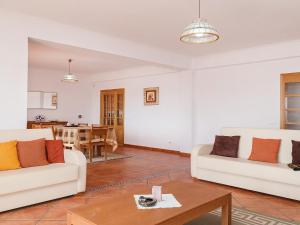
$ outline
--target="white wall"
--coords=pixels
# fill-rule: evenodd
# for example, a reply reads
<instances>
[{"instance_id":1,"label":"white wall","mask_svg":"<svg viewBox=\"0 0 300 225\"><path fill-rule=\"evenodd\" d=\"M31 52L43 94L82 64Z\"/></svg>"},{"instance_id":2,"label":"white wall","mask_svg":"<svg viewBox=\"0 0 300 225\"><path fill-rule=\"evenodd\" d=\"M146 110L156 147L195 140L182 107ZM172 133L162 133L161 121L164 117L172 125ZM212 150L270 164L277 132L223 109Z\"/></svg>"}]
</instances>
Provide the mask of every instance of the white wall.
<instances>
[{"instance_id":1,"label":"white wall","mask_svg":"<svg viewBox=\"0 0 300 225\"><path fill-rule=\"evenodd\" d=\"M189 144L191 137L190 127L193 123L193 144L210 142L221 126L279 127L279 73L300 71L300 41L294 41L280 44L276 44L216 55L208 56L193 60L194 75L193 80L190 72L182 72L175 74L168 73L158 76L130 77L98 83L94 86L92 119L99 118L98 94L100 89L123 87L127 89L126 98L129 111L126 111L126 143L149 145L155 147L189 150ZM40 39L100 51L106 52L182 68L187 68L189 64L189 58L143 45L103 35L47 20L10 12L0 9L0 28L1 32L0 43L0 99L1 103L0 122L0 129L24 128L26 124L28 52L28 37ZM161 90L161 102L160 106L144 107L142 89L149 86L159 86Z\"/></svg>"},{"instance_id":2,"label":"white wall","mask_svg":"<svg viewBox=\"0 0 300 225\"><path fill-rule=\"evenodd\" d=\"M82 76L78 76L80 82L76 83L69 83L61 82L63 76L65 71L50 70L38 68L29 67L28 87L28 91L33 91L57 92L58 98L58 104L56 110L43 109L28 109L27 120L34 120L34 117L38 114L42 114L46 116L46 120L53 120L68 121L71 123L79 123L77 122L89 123L91 106L91 90L92 84L88 81L88 77ZM78 119L79 114L83 115L83 119Z\"/></svg>"},{"instance_id":3,"label":"white wall","mask_svg":"<svg viewBox=\"0 0 300 225\"><path fill-rule=\"evenodd\" d=\"M79 76L80 82L76 84L68 84L60 82L65 71L60 71L29 67L29 74L28 89L31 91L46 91L58 93L58 106L57 110L34 109L28 109L28 119L33 120L35 115L40 114L45 115L47 120L65 120L76 123L78 122L99 123L100 113L100 90L104 89L125 88L125 143L130 144L161 148L173 150L179 150L183 152L189 152L192 146L192 71L176 71L163 67L145 66L99 74L92 77ZM143 88L160 86L160 105L144 106L143 93ZM83 114L84 118L80 120L76 119L78 114Z\"/></svg>"},{"instance_id":4,"label":"white wall","mask_svg":"<svg viewBox=\"0 0 300 225\"><path fill-rule=\"evenodd\" d=\"M249 49L241 51L212 56L216 62L203 63L210 58L200 59L198 65L194 60L194 66L201 65L193 71L176 71L172 69L159 67L141 67L95 75L89 80L94 84L87 88L83 86L82 93L84 88L91 89L91 98L90 105L85 106L91 110L82 114L90 115L88 122L99 123L100 111L100 89L125 88L125 143L130 144L178 150L189 152L193 144L213 142L214 137L222 127L250 127L279 128L280 78L280 73L300 71L300 57L295 56L276 58L262 58L257 61L253 50L253 58L249 57ZM160 106L143 106L143 87L160 86ZM60 80L61 72L56 80Z\"/></svg>"},{"instance_id":5,"label":"white wall","mask_svg":"<svg viewBox=\"0 0 300 225\"><path fill-rule=\"evenodd\" d=\"M94 83L93 92L93 98L92 119L94 123L99 123L100 110L100 90L106 89L125 88L125 143L130 144L153 147L175 150L179 150L183 152L189 152L192 146L192 89L191 91L192 74L190 71L176 72L150 76L138 77L130 77L126 78L126 75L135 73L133 70L127 71L128 70L118 72L124 78L104 81ZM144 103L143 89L149 87L160 87L160 105L145 106ZM136 68L136 71L141 72L141 68ZM99 79L106 76L99 74Z\"/></svg>"},{"instance_id":6,"label":"white wall","mask_svg":"<svg viewBox=\"0 0 300 225\"><path fill-rule=\"evenodd\" d=\"M27 46L28 44L27 37L23 35L23 30L10 25L9 18L4 18L0 11L0 28L1 32L0 39L0 60L1 64L0 69L0 100L1 104L0 117L0 129L10 129L26 127L26 119L27 97L26 93L27 91L27 61L28 53Z\"/></svg>"},{"instance_id":7,"label":"white wall","mask_svg":"<svg viewBox=\"0 0 300 225\"><path fill-rule=\"evenodd\" d=\"M27 112L27 81L28 59L28 37L35 38L88 49L120 55L166 65L185 68L189 65L190 61L189 57L183 56L159 49L148 46L93 32L88 31L83 29L58 23L53 21L8 11L4 9L0 9L0 28L1 32L0 41L0 59L1 63L0 70L0 99L1 103L0 124L0 129L25 128L27 119L26 110Z\"/></svg>"},{"instance_id":8,"label":"white wall","mask_svg":"<svg viewBox=\"0 0 300 225\"><path fill-rule=\"evenodd\" d=\"M179 69L175 69L175 68L158 65L145 65L141 66L133 67L121 70L116 70L93 75L90 80L94 83L106 81L111 81L118 80L127 79L131 78L132 79L140 77L164 75L171 73L182 71Z\"/></svg>"},{"instance_id":9,"label":"white wall","mask_svg":"<svg viewBox=\"0 0 300 225\"><path fill-rule=\"evenodd\" d=\"M242 50L198 59L193 62L195 69L193 79L193 144L206 143L212 143L216 134L218 133L221 127L246 127L269 128L280 128L280 74L290 72L300 71L300 47L299 42L294 42L294 45L283 44L291 51L283 50L282 45L263 46L258 48ZM299 56L297 55L298 50Z\"/></svg>"}]
</instances>

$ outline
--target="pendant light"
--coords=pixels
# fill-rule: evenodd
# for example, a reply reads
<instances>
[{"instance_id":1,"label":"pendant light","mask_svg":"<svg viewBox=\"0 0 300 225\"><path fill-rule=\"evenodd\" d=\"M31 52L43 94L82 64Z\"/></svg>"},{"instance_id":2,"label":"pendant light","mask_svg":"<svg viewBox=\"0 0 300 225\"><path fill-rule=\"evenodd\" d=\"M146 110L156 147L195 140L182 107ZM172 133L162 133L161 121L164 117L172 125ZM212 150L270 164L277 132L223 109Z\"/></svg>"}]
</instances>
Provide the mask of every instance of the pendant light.
<instances>
[{"instance_id":1,"label":"pendant light","mask_svg":"<svg viewBox=\"0 0 300 225\"><path fill-rule=\"evenodd\" d=\"M68 62L69 63L69 67L68 74L66 75L64 75L62 82L77 82L79 81L77 77L75 76L77 75L72 74L71 71L71 65L72 59L69 59Z\"/></svg>"},{"instance_id":2,"label":"pendant light","mask_svg":"<svg viewBox=\"0 0 300 225\"><path fill-rule=\"evenodd\" d=\"M200 14L200 0L199 1L199 11L198 18L194 20L191 24L186 27L180 37L180 40L185 43L199 44L204 43L208 43L216 41L219 39L219 35L216 29L211 25L205 19L201 19Z\"/></svg>"}]
</instances>

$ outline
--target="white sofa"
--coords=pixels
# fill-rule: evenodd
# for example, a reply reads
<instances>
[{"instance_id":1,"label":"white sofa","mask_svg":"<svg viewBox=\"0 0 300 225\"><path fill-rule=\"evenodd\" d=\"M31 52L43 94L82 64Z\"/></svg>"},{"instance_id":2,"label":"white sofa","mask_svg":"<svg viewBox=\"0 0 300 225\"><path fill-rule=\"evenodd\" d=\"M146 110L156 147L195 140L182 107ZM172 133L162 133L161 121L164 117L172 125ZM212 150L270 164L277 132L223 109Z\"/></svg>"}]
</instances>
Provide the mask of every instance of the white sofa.
<instances>
[{"instance_id":1,"label":"white sofa","mask_svg":"<svg viewBox=\"0 0 300 225\"><path fill-rule=\"evenodd\" d=\"M294 130L268 129L227 128L221 130L220 135L232 136L237 135L241 136L239 147L238 158L232 158L213 155L209 155L214 145L199 145L193 148L191 156L191 171L192 177L213 182L219 183L260 192L296 200L300 201L300 172L294 171L287 166L287 164L292 162L292 145L291 140L296 140L300 141L300 131ZM279 155L279 163L277 164L253 161L247 160L251 152L253 137L264 138L281 139L281 143Z\"/></svg>"},{"instance_id":2,"label":"white sofa","mask_svg":"<svg viewBox=\"0 0 300 225\"><path fill-rule=\"evenodd\" d=\"M85 191L86 187L86 159L82 152L75 150L64 150L65 163L58 163L35 167L27 168L23 168L15 170L0 171L0 212L34 204L50 200L72 195ZM0 130L0 142L12 140L31 140L41 138L45 138L49 140L53 139L53 137L51 129L33 129L27 130Z\"/></svg>"}]
</instances>

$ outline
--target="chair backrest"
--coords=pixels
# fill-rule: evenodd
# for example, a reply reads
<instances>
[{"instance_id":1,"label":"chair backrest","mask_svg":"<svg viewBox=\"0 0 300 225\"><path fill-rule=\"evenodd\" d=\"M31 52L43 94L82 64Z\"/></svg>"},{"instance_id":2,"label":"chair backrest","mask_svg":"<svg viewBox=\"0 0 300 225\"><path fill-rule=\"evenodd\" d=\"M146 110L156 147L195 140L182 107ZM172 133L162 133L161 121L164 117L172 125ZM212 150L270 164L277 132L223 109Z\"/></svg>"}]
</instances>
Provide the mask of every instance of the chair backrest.
<instances>
[{"instance_id":1,"label":"chair backrest","mask_svg":"<svg viewBox=\"0 0 300 225\"><path fill-rule=\"evenodd\" d=\"M88 123L79 123L78 126L83 127L88 126Z\"/></svg>"},{"instance_id":2,"label":"chair backrest","mask_svg":"<svg viewBox=\"0 0 300 225\"><path fill-rule=\"evenodd\" d=\"M61 126L56 126L58 127L53 127L53 132L55 136L55 140L62 140L63 138L63 128L65 127Z\"/></svg>"},{"instance_id":3,"label":"chair backrest","mask_svg":"<svg viewBox=\"0 0 300 225\"><path fill-rule=\"evenodd\" d=\"M52 130L53 134L55 140L62 140L63 132L63 127L65 126L61 125L51 125Z\"/></svg>"},{"instance_id":4,"label":"chair backrest","mask_svg":"<svg viewBox=\"0 0 300 225\"><path fill-rule=\"evenodd\" d=\"M279 153L278 161L281 163L292 163L292 144L291 140L300 141L300 130L274 129L264 129L242 128L223 128L221 131L221 135L233 136L237 135L241 136L239 146L238 157L241 158L247 159L250 155L252 147L252 141L253 137L269 139L281 139L281 143Z\"/></svg>"},{"instance_id":5,"label":"chair backrest","mask_svg":"<svg viewBox=\"0 0 300 225\"><path fill-rule=\"evenodd\" d=\"M78 134L78 130L77 129L69 128L64 127L63 129L62 138L64 145L67 146L72 147L77 145L77 143L75 143L79 140L77 138Z\"/></svg>"},{"instance_id":6,"label":"chair backrest","mask_svg":"<svg viewBox=\"0 0 300 225\"><path fill-rule=\"evenodd\" d=\"M103 139L104 143L106 143L107 136L108 130L108 128L106 127L92 127L90 137L90 142L93 139L99 139L97 138Z\"/></svg>"},{"instance_id":7,"label":"chair backrest","mask_svg":"<svg viewBox=\"0 0 300 225\"><path fill-rule=\"evenodd\" d=\"M91 134L91 129L87 129L84 125L84 127L78 128L78 140L81 141L89 141L89 138Z\"/></svg>"}]
</instances>

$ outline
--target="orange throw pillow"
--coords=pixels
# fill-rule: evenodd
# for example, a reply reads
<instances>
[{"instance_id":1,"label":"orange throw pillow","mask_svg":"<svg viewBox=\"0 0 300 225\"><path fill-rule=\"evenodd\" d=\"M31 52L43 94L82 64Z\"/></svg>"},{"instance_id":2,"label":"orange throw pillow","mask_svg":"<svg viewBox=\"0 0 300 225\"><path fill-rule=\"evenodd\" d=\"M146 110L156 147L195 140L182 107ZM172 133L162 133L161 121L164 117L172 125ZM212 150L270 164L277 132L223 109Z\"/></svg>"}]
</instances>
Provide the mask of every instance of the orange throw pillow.
<instances>
[{"instance_id":1,"label":"orange throw pillow","mask_svg":"<svg viewBox=\"0 0 300 225\"><path fill-rule=\"evenodd\" d=\"M278 163L278 156L281 140L279 139L267 139L253 138L252 146L252 150L249 160L266 162L273 163Z\"/></svg>"},{"instance_id":2,"label":"orange throw pillow","mask_svg":"<svg viewBox=\"0 0 300 225\"><path fill-rule=\"evenodd\" d=\"M49 163L64 163L64 150L63 141L61 140L46 140L46 142L47 158Z\"/></svg>"},{"instance_id":3,"label":"orange throw pillow","mask_svg":"<svg viewBox=\"0 0 300 225\"><path fill-rule=\"evenodd\" d=\"M20 167L20 165L17 152L17 147L16 149L17 142L15 141L11 141L7 142L4 142L0 143L0 171L2 170L6 170L19 169Z\"/></svg>"},{"instance_id":4,"label":"orange throw pillow","mask_svg":"<svg viewBox=\"0 0 300 225\"><path fill-rule=\"evenodd\" d=\"M49 164L46 157L45 139L36 139L38 140L26 141L18 141L17 146L18 154L21 167L29 167L40 166Z\"/></svg>"}]
</instances>

